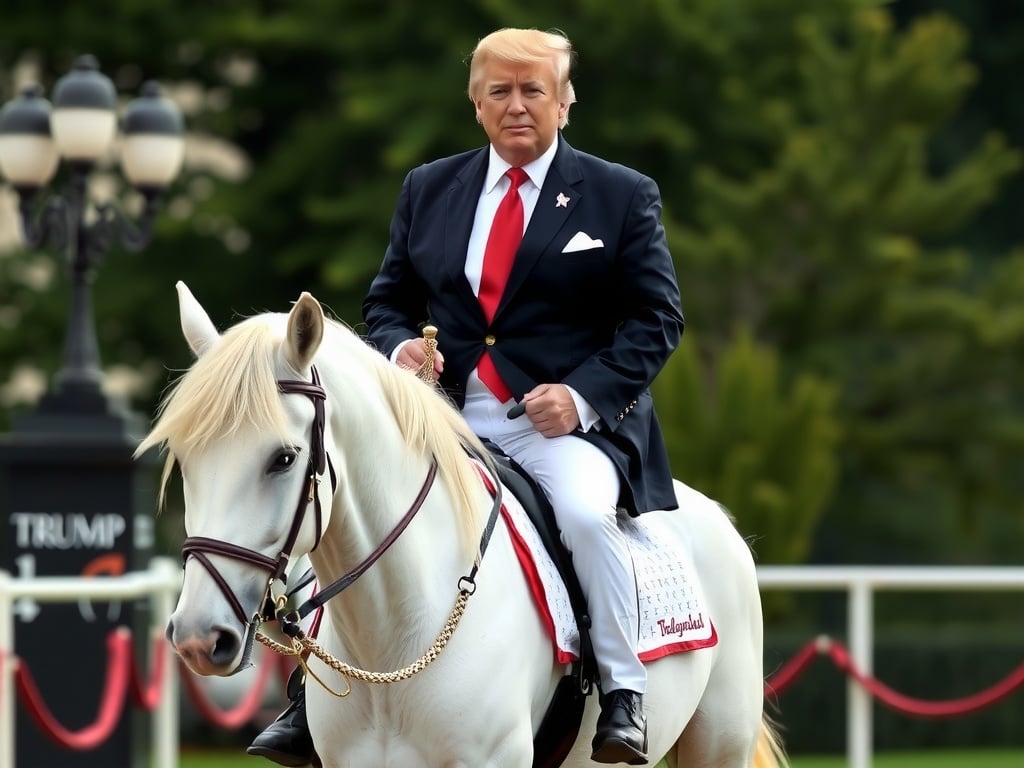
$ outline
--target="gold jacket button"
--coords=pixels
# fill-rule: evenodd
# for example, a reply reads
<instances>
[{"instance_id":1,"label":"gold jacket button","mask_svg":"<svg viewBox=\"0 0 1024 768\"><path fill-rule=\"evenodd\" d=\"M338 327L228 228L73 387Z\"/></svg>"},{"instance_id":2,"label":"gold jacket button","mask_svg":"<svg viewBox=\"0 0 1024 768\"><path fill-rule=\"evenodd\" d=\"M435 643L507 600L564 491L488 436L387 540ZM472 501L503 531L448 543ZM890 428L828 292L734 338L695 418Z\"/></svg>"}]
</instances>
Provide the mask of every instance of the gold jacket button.
<instances>
[{"instance_id":1,"label":"gold jacket button","mask_svg":"<svg viewBox=\"0 0 1024 768\"><path fill-rule=\"evenodd\" d=\"M486 346L493 346L496 340L494 335L488 334L484 339Z\"/></svg>"}]
</instances>

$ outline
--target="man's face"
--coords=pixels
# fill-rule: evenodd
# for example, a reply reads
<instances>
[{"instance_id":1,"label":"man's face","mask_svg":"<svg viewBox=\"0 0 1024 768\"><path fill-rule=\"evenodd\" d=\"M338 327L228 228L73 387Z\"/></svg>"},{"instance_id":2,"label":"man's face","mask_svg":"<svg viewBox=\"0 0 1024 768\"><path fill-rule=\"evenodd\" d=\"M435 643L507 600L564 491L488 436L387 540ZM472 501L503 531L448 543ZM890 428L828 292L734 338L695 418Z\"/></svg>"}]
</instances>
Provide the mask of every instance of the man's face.
<instances>
[{"instance_id":1,"label":"man's face","mask_svg":"<svg viewBox=\"0 0 1024 768\"><path fill-rule=\"evenodd\" d=\"M474 100L477 116L499 156L514 166L519 167L536 159L548 149L555 139L560 121L568 109L568 104L559 101L556 66L554 59L530 64L515 64L492 59L485 63Z\"/></svg>"}]
</instances>

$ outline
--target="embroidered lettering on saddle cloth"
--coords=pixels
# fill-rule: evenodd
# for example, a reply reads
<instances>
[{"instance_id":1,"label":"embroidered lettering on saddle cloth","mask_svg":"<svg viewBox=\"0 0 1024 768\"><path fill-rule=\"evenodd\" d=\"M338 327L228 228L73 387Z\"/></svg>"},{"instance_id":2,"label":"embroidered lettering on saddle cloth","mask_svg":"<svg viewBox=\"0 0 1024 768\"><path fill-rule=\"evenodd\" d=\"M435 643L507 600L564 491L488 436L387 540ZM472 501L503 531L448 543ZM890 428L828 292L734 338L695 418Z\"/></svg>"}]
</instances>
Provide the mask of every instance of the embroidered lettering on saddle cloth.
<instances>
[{"instance_id":1,"label":"embroidered lettering on saddle cloth","mask_svg":"<svg viewBox=\"0 0 1024 768\"><path fill-rule=\"evenodd\" d=\"M617 523L626 536L637 579L640 631L639 656L642 661L649 661L675 653L713 646L718 642L717 633L706 611L702 591L689 555L656 515L644 515L636 518L620 515ZM506 491L502 511L520 561L544 622L554 643L559 663L568 663L579 656L579 635L566 588L527 514L513 494Z\"/></svg>"}]
</instances>

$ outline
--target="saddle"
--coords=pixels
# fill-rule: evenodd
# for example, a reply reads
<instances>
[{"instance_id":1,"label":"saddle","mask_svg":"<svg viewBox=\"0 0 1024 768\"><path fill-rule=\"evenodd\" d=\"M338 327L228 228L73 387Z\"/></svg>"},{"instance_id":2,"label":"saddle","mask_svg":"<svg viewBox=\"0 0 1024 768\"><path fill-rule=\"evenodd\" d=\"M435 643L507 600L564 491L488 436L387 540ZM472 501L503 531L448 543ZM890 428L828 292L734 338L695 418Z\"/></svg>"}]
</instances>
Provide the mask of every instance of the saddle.
<instances>
[{"instance_id":1,"label":"saddle","mask_svg":"<svg viewBox=\"0 0 1024 768\"><path fill-rule=\"evenodd\" d=\"M586 698L592 691L597 678L597 667L589 632L591 623L585 599L571 560L571 554L562 544L551 504L538 484L512 459L493 443L484 439L484 444L494 461L500 482L517 497L534 526L566 587L580 636L580 654L558 685L535 737L533 768L554 768L560 766L576 741L583 715Z\"/></svg>"}]
</instances>

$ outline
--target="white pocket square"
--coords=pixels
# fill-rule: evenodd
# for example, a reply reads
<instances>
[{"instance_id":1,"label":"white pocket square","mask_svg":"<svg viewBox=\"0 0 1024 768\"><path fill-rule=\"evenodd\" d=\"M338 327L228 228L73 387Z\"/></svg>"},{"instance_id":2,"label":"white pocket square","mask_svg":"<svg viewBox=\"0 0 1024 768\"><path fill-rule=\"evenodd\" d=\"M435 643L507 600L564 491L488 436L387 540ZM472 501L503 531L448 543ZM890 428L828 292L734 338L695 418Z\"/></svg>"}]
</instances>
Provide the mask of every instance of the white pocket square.
<instances>
[{"instance_id":1,"label":"white pocket square","mask_svg":"<svg viewBox=\"0 0 1024 768\"><path fill-rule=\"evenodd\" d=\"M593 239L582 231L578 231L568 242L561 253L568 253L604 247L603 241L599 239Z\"/></svg>"}]
</instances>

